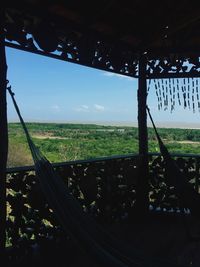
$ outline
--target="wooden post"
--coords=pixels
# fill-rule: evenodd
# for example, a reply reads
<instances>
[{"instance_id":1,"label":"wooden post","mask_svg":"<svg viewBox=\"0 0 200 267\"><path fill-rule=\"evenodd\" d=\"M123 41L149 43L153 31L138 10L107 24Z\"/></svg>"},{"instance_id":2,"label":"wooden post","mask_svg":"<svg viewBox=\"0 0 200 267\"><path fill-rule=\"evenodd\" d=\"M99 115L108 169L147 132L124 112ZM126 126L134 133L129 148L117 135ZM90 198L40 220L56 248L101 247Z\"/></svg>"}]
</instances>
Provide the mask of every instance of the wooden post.
<instances>
[{"instance_id":1,"label":"wooden post","mask_svg":"<svg viewBox=\"0 0 200 267\"><path fill-rule=\"evenodd\" d=\"M6 236L6 180L6 169L8 149L8 142L7 119L7 114L6 91L6 80L7 68L5 51L4 32L4 12L1 11L0 14L0 252L1 258L2 258L4 254L3 253L5 248Z\"/></svg>"},{"instance_id":2,"label":"wooden post","mask_svg":"<svg viewBox=\"0 0 200 267\"><path fill-rule=\"evenodd\" d=\"M146 110L147 98L147 91L146 68L146 59L145 55L141 55L139 62L139 69L138 92L138 122L139 144L139 173L136 191L136 208L138 213L142 215L143 214L147 213L149 207L148 190L148 178L149 174L148 161L148 143L147 120L147 114Z\"/></svg>"}]
</instances>

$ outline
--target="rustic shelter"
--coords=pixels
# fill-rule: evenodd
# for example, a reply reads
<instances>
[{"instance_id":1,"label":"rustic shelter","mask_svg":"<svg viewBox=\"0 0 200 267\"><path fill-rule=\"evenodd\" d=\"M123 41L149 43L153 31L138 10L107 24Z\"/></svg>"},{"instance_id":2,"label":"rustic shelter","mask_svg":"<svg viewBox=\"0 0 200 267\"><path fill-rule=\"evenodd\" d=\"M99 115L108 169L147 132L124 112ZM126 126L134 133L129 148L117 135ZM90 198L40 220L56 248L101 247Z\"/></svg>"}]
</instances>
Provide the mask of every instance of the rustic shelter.
<instances>
[{"instance_id":1,"label":"rustic shelter","mask_svg":"<svg viewBox=\"0 0 200 267\"><path fill-rule=\"evenodd\" d=\"M95 1L88 0L82 1L78 0L62 1L47 0L43 1L32 0L11 1L7 0L1 13L0 33L0 56L1 60L0 71L0 148L0 214L0 247L2 251L5 244L6 207L6 173L7 145L8 141L7 130L6 99L6 87L7 87L5 46L10 47L53 58L132 77L138 78L138 118L139 140L139 152L141 168L140 179L137 186L137 200L139 213L142 218L149 208L148 186L149 180L147 117L146 105L148 86L152 80L158 95L159 107L170 105L173 106L173 90L177 90L180 95L181 91L185 99L190 92L192 96L184 101L184 105L191 97L193 106L194 89L196 93L198 108L200 108L198 85L199 85L198 77L200 77L200 63L199 59L200 53L200 3L194 0L170 1L147 0L139 1L134 0L120 1L107 0ZM191 89L186 89L190 83L189 78L193 79Z\"/></svg>"}]
</instances>

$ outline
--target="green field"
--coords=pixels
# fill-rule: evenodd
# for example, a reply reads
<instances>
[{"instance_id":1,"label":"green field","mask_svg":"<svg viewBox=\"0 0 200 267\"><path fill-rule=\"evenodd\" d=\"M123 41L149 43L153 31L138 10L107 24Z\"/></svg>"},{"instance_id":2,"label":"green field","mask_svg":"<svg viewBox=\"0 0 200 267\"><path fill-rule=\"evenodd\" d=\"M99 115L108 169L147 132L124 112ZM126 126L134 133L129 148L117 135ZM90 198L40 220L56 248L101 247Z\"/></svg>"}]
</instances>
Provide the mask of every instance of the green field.
<instances>
[{"instance_id":1,"label":"green field","mask_svg":"<svg viewBox=\"0 0 200 267\"><path fill-rule=\"evenodd\" d=\"M106 126L90 124L67 124L45 123L27 123L29 131L35 143L49 160L52 162L59 162L71 160L85 159L89 159L97 157L116 155L121 155L138 152L138 129L134 127L112 126ZM189 153L200 154L200 130L186 129L172 129L160 128L158 130L163 140L171 152L178 153ZM32 160L21 125L18 123L9 123L9 148L8 167L28 165L32 165ZM159 152L158 144L153 129L149 127L148 131L149 143L149 152Z\"/></svg>"}]
</instances>

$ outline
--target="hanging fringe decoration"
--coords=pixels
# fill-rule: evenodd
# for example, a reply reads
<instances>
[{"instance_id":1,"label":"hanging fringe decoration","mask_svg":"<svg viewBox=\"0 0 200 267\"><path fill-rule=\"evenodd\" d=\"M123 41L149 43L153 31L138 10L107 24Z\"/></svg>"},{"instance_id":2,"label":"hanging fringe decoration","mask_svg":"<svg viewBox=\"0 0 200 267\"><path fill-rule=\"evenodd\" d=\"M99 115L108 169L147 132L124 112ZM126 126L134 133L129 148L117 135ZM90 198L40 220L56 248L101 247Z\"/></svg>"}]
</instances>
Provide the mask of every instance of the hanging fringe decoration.
<instances>
[{"instance_id":1,"label":"hanging fringe decoration","mask_svg":"<svg viewBox=\"0 0 200 267\"><path fill-rule=\"evenodd\" d=\"M161 88L159 80L158 79L157 83L159 95L160 103L160 107L162 110L162 99Z\"/></svg>"},{"instance_id":2,"label":"hanging fringe decoration","mask_svg":"<svg viewBox=\"0 0 200 267\"><path fill-rule=\"evenodd\" d=\"M150 90L151 80L150 78L148 81L147 90L147 94L148 94Z\"/></svg>"},{"instance_id":3,"label":"hanging fringe decoration","mask_svg":"<svg viewBox=\"0 0 200 267\"><path fill-rule=\"evenodd\" d=\"M175 105L178 104L179 106L183 105L184 109L186 108L191 109L191 107L194 113L197 109L200 113L200 91L199 87L200 83L199 78L178 78L174 79L170 78L168 79L154 79L153 82L158 103L158 110L162 110L160 109L167 110L169 107L171 112L175 109ZM148 92L149 92L151 83L151 80L149 80L148 88Z\"/></svg>"},{"instance_id":4,"label":"hanging fringe decoration","mask_svg":"<svg viewBox=\"0 0 200 267\"><path fill-rule=\"evenodd\" d=\"M190 80L188 77L188 81L187 92L187 99L188 107L190 110Z\"/></svg>"},{"instance_id":5,"label":"hanging fringe decoration","mask_svg":"<svg viewBox=\"0 0 200 267\"><path fill-rule=\"evenodd\" d=\"M167 110L168 107L167 102L167 89L166 82L163 78L161 81L162 85L162 92L163 98L164 104L163 102L164 110Z\"/></svg>"},{"instance_id":6,"label":"hanging fringe decoration","mask_svg":"<svg viewBox=\"0 0 200 267\"><path fill-rule=\"evenodd\" d=\"M158 110L160 110L160 100L158 92L158 88L155 78L154 80L154 85L157 98L158 102Z\"/></svg>"},{"instance_id":7,"label":"hanging fringe decoration","mask_svg":"<svg viewBox=\"0 0 200 267\"><path fill-rule=\"evenodd\" d=\"M181 105L180 92L179 79L175 80L177 81L177 93L178 101L179 105Z\"/></svg>"},{"instance_id":8,"label":"hanging fringe decoration","mask_svg":"<svg viewBox=\"0 0 200 267\"><path fill-rule=\"evenodd\" d=\"M171 109L170 107L171 113L173 109L172 106L173 108L173 103L172 90L172 83L170 78L169 81L169 87L170 99Z\"/></svg>"},{"instance_id":9,"label":"hanging fringe decoration","mask_svg":"<svg viewBox=\"0 0 200 267\"><path fill-rule=\"evenodd\" d=\"M162 97L164 104L163 102L164 111L166 107L165 102L165 92L164 81L165 80L161 79L161 85L162 93Z\"/></svg>"},{"instance_id":10,"label":"hanging fringe decoration","mask_svg":"<svg viewBox=\"0 0 200 267\"><path fill-rule=\"evenodd\" d=\"M166 96L165 102L166 108L167 110L168 108L168 79L166 79L165 82Z\"/></svg>"},{"instance_id":11,"label":"hanging fringe decoration","mask_svg":"<svg viewBox=\"0 0 200 267\"><path fill-rule=\"evenodd\" d=\"M200 111L200 103L199 90L199 81L197 77L196 82L196 95L198 107L199 113Z\"/></svg>"},{"instance_id":12,"label":"hanging fringe decoration","mask_svg":"<svg viewBox=\"0 0 200 267\"><path fill-rule=\"evenodd\" d=\"M193 113L195 113L195 102L194 97L195 85L194 78L192 78L192 101Z\"/></svg>"},{"instance_id":13,"label":"hanging fringe decoration","mask_svg":"<svg viewBox=\"0 0 200 267\"><path fill-rule=\"evenodd\" d=\"M183 94L184 106L184 110L187 106L186 97L186 80L184 77L183 81L183 85L182 90Z\"/></svg>"},{"instance_id":14,"label":"hanging fringe decoration","mask_svg":"<svg viewBox=\"0 0 200 267\"><path fill-rule=\"evenodd\" d=\"M157 89L158 93L159 103L160 109L162 109L162 100L161 93L160 84L158 80L156 80L157 87L158 91Z\"/></svg>"},{"instance_id":15,"label":"hanging fringe decoration","mask_svg":"<svg viewBox=\"0 0 200 267\"><path fill-rule=\"evenodd\" d=\"M172 110L176 109L175 108L176 98L176 92L175 79L172 80L173 84L173 103Z\"/></svg>"}]
</instances>

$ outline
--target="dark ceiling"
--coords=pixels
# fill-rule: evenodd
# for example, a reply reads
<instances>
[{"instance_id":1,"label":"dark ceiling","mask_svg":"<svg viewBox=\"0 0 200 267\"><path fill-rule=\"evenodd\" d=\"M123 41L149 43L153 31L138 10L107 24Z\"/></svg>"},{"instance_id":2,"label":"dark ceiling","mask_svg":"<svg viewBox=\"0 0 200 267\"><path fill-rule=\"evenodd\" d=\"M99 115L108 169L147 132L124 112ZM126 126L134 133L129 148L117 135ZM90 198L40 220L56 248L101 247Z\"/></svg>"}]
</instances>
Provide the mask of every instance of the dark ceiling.
<instances>
[{"instance_id":1,"label":"dark ceiling","mask_svg":"<svg viewBox=\"0 0 200 267\"><path fill-rule=\"evenodd\" d=\"M63 59L77 63L102 69L106 69L127 75L133 76L137 76L137 62L141 54L146 54L149 60L171 60L171 64L180 59L183 61L187 58L192 59L193 64L200 54L200 1L184 0L180 1L176 0L156 0L152 1L146 0L92 0L79 0L57 1L49 0L43 1L33 0L15 1L14 3L8 0L6 10L6 26L5 24L7 44L17 48L48 55L53 55L58 58Z\"/></svg>"}]
</instances>

